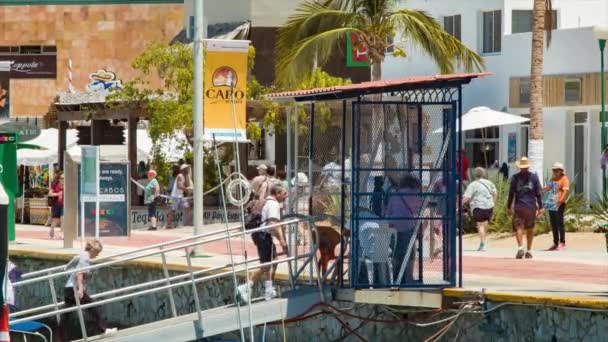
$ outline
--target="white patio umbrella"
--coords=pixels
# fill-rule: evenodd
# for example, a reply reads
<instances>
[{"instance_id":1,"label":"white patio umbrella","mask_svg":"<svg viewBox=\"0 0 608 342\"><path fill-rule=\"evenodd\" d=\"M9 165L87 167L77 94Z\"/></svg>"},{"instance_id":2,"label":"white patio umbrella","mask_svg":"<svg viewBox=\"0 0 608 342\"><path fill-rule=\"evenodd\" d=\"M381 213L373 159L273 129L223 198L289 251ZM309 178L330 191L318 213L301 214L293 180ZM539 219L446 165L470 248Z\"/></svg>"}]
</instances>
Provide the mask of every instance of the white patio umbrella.
<instances>
[{"instance_id":1,"label":"white patio umbrella","mask_svg":"<svg viewBox=\"0 0 608 342\"><path fill-rule=\"evenodd\" d=\"M462 131L466 131L490 127L497 126L502 126L521 123L529 121L529 119L519 116L494 110L487 107L475 107L462 116ZM434 130L433 133L440 133L444 130L441 128ZM459 126L459 125L458 119L456 123L457 131Z\"/></svg>"}]
</instances>

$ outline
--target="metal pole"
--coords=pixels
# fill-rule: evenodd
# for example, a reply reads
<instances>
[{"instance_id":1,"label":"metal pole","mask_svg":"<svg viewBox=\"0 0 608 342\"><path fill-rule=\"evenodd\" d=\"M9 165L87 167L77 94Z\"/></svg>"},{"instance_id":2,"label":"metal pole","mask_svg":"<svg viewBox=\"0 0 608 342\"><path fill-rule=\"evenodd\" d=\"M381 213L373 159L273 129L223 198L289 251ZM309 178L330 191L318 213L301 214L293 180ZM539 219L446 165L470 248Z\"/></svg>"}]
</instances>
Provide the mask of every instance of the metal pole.
<instances>
[{"instance_id":1,"label":"metal pole","mask_svg":"<svg viewBox=\"0 0 608 342\"><path fill-rule=\"evenodd\" d=\"M606 93L605 82L606 84L605 66L604 53L607 41L604 39L600 39L599 41L601 64L601 119L602 125L601 136L602 152L606 142L606 119L605 102ZM603 198L606 198L607 187L606 176L606 172L605 168L602 168L602 178Z\"/></svg>"},{"instance_id":2,"label":"metal pole","mask_svg":"<svg viewBox=\"0 0 608 342\"><path fill-rule=\"evenodd\" d=\"M203 67L203 5L202 0L195 0L195 5L194 46L193 50L194 56L194 94L193 117L194 149L194 161L193 165L194 179L193 217L194 235L198 235L203 225L203 143L204 126L203 99L203 82L204 80Z\"/></svg>"},{"instance_id":3,"label":"metal pole","mask_svg":"<svg viewBox=\"0 0 608 342\"><path fill-rule=\"evenodd\" d=\"M341 137L341 198L340 202L341 206L340 217L340 260L337 266L338 277L337 282L338 280L339 287L343 287L343 271L344 261L345 245L346 240L344 237L344 228L346 220L345 213L346 184L345 166L346 152L346 125L347 105L346 100L342 100L342 105ZM351 158L351 170L352 168L352 156Z\"/></svg>"}]
</instances>

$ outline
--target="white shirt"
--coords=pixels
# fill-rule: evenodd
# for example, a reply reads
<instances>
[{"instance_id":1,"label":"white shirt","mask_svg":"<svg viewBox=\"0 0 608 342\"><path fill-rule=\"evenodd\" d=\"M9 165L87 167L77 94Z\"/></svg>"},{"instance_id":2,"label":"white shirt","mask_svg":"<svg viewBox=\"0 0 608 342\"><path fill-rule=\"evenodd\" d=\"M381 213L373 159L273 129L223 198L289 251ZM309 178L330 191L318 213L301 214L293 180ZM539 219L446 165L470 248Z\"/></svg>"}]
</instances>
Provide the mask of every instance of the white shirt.
<instances>
[{"instance_id":1,"label":"white shirt","mask_svg":"<svg viewBox=\"0 0 608 342\"><path fill-rule=\"evenodd\" d=\"M178 186L178 183L181 179L182 185L183 186L184 181L184 177L182 174L178 174L174 182L173 187L171 193L171 197L174 198L182 198L184 197L184 193L182 188L181 190Z\"/></svg>"},{"instance_id":2,"label":"white shirt","mask_svg":"<svg viewBox=\"0 0 608 342\"><path fill-rule=\"evenodd\" d=\"M68 264L67 269L71 270L91 266L91 262L90 257L88 252L82 251L78 257L77 264L75 258ZM76 273L71 273L66 283L65 287L75 287L76 281ZM85 273L89 273L89 271L85 271Z\"/></svg>"},{"instance_id":3,"label":"white shirt","mask_svg":"<svg viewBox=\"0 0 608 342\"><path fill-rule=\"evenodd\" d=\"M492 196L497 194L497 189L491 181L484 179L480 179L474 181L468 185L464 194L463 197L470 199L470 203L471 209L479 208L480 209L489 209L493 208L495 204Z\"/></svg>"},{"instance_id":4,"label":"white shirt","mask_svg":"<svg viewBox=\"0 0 608 342\"><path fill-rule=\"evenodd\" d=\"M261 213L262 227L268 226L267 221L271 219L279 221L281 218L281 208L279 202L274 197L270 196L266 198L266 201Z\"/></svg>"}]
</instances>

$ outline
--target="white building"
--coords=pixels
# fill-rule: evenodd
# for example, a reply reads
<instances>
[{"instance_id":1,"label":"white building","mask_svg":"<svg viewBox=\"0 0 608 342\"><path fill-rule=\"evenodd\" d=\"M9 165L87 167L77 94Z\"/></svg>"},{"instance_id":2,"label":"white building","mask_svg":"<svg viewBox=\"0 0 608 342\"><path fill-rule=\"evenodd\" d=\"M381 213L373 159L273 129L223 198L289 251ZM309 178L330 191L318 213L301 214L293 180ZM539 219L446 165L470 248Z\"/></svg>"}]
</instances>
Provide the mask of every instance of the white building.
<instances>
[{"instance_id":1,"label":"white building","mask_svg":"<svg viewBox=\"0 0 608 342\"><path fill-rule=\"evenodd\" d=\"M600 56L598 42L593 35L592 25L608 26L608 0L553 0L554 16L554 28L551 45L545 53L544 70L545 79L544 154L544 164L546 169L557 160L563 162L572 181L576 182L576 192L585 192L590 199L601 190L601 170L599 165L600 147L600 81L599 72ZM454 35L485 58L487 70L494 75L476 81L464 88L463 112L480 105L521 115L528 114L529 83L527 79L530 74L532 0L471 0L463 1L441 0L409 0L399 2L400 6L427 11L441 23L447 31ZM511 163L521 155L527 155L528 130L526 125L487 129L485 143L489 145L488 159ZM407 47L408 59L388 57L383 65L383 78L390 79L413 75L438 73L437 67L418 48ZM482 162L481 145L481 132L466 132L465 146L471 168ZM516 167L511 166L512 173Z\"/></svg>"}]
</instances>

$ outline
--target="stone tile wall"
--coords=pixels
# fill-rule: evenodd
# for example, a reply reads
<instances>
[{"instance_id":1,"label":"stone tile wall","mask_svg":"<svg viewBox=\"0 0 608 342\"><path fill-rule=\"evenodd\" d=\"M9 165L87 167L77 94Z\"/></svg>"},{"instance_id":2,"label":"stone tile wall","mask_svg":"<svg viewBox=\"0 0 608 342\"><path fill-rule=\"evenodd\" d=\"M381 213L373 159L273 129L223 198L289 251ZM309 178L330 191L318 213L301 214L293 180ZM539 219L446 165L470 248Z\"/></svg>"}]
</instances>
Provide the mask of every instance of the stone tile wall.
<instances>
[{"instance_id":1,"label":"stone tile wall","mask_svg":"<svg viewBox=\"0 0 608 342\"><path fill-rule=\"evenodd\" d=\"M57 49L57 68L58 72L56 80L11 79L11 112L13 116L27 115L31 116L44 115L48 112L49 106L57 93L68 89L67 76L68 59L71 58L73 63L73 84L77 90L83 91L88 81L89 74L103 68L114 71L119 79L127 81L136 76L130 65L134 58L140 54L149 43L156 41L169 42L183 28L183 4L145 4L141 5L58 5L36 6L0 6L0 46L37 45L55 45Z\"/></svg>"}]
</instances>

